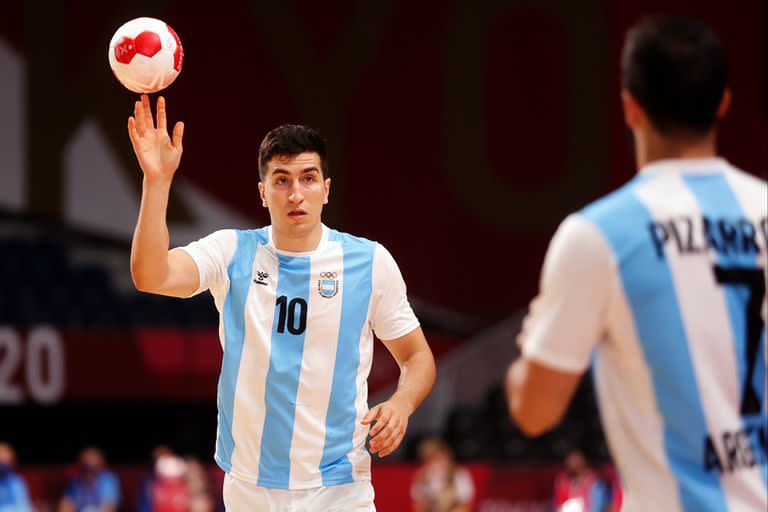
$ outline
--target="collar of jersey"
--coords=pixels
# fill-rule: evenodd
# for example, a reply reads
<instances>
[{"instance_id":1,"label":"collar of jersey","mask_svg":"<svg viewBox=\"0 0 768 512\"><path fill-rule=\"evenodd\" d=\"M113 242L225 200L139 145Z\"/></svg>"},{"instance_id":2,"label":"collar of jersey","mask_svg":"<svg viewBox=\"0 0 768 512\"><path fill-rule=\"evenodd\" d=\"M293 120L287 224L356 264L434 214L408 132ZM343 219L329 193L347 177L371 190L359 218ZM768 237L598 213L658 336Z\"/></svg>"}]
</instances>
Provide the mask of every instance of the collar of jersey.
<instances>
[{"instance_id":1,"label":"collar of jersey","mask_svg":"<svg viewBox=\"0 0 768 512\"><path fill-rule=\"evenodd\" d=\"M273 238L272 227L271 225L267 226L268 240L268 247L277 254L288 256L308 256L313 254L320 250L327 241L329 229L321 222L322 232L321 238L317 246L314 250L305 252L292 252L278 249L275 244Z\"/></svg>"},{"instance_id":2,"label":"collar of jersey","mask_svg":"<svg viewBox=\"0 0 768 512\"><path fill-rule=\"evenodd\" d=\"M677 158L663 159L652 162L644 166L640 169L639 174L645 175L662 173L700 173L704 174L709 173L721 172L728 166L728 162L724 158L718 157L708 157L706 158Z\"/></svg>"}]
</instances>

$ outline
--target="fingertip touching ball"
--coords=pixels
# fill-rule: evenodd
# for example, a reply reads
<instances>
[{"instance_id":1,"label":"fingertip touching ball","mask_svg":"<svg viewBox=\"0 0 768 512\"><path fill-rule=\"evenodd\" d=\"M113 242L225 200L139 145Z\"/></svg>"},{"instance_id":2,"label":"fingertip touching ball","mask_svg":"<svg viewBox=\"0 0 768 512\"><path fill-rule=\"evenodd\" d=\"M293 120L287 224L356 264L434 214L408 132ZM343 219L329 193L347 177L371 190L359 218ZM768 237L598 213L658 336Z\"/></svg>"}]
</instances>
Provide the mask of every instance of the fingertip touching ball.
<instances>
[{"instance_id":1,"label":"fingertip touching ball","mask_svg":"<svg viewBox=\"0 0 768 512\"><path fill-rule=\"evenodd\" d=\"M154 18L142 17L127 22L116 31L110 42L108 56L111 69L118 80L131 91L139 93L152 93L162 90L172 83L181 71L184 55L181 43L175 31L163 21Z\"/></svg>"}]
</instances>

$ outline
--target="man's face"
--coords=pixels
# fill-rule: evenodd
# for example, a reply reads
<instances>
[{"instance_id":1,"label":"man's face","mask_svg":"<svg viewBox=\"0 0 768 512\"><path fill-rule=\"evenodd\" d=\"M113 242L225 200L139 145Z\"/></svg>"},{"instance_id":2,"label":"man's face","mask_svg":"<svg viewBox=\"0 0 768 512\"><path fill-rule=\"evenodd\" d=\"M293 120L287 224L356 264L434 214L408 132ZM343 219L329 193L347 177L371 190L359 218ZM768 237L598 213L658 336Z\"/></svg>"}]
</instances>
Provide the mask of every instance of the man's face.
<instances>
[{"instance_id":1,"label":"man's face","mask_svg":"<svg viewBox=\"0 0 768 512\"><path fill-rule=\"evenodd\" d=\"M323 205L327 204L330 185L330 178L322 179L320 156L312 151L293 156L275 156L268 162L265 178L259 185L263 205L269 209L272 224L276 230L289 235L299 236L311 232L319 223Z\"/></svg>"}]
</instances>

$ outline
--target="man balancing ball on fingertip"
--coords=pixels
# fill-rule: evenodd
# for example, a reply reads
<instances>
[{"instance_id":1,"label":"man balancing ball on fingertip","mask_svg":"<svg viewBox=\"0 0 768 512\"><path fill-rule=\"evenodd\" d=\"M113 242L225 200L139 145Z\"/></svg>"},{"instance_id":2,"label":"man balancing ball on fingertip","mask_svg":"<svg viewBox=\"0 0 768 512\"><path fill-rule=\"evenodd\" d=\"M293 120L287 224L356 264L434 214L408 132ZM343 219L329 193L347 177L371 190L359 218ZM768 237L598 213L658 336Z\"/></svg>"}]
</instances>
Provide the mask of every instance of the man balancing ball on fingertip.
<instances>
[{"instance_id":1,"label":"man balancing ball on fingertip","mask_svg":"<svg viewBox=\"0 0 768 512\"><path fill-rule=\"evenodd\" d=\"M158 98L156 126L147 96L143 94L127 124L130 138L144 176L141 206L131 251L131 271L136 287L141 291L182 298L210 290L220 315L220 337L224 352L218 391L218 428L215 461L226 472L223 501L230 511L315 511L320 510L375 511L366 440L370 433L370 450L382 457L394 452L404 437L410 415L426 396L435 379L435 361L406 296L406 287L395 260L382 245L326 227L321 221L322 208L328 201L330 189L325 143L315 130L301 125L283 125L266 134L258 153L259 198L270 214L271 226L253 230L222 229L188 245L170 250L166 214L170 187L182 154L183 123L175 124L172 139L167 133L165 99ZM371 368L374 332L402 368L397 391L386 401L368 410L366 380Z\"/></svg>"}]
</instances>

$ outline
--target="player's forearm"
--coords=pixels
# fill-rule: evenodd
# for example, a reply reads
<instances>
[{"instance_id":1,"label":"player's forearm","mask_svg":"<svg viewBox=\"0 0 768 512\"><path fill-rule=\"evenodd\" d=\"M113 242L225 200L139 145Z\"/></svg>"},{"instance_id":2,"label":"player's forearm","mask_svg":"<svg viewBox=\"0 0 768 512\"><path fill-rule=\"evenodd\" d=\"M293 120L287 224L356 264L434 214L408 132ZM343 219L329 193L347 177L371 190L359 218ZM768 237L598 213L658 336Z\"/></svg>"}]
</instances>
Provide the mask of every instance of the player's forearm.
<instances>
[{"instance_id":1,"label":"player's forearm","mask_svg":"<svg viewBox=\"0 0 768 512\"><path fill-rule=\"evenodd\" d=\"M165 280L169 271L168 259L169 243L169 237L166 219L170 182L150 182L145 178L143 185L141 205L137 224L132 243L131 258L131 272L134 283L139 290L151 292L159 287Z\"/></svg>"},{"instance_id":2,"label":"player's forearm","mask_svg":"<svg viewBox=\"0 0 768 512\"><path fill-rule=\"evenodd\" d=\"M402 400L409 405L411 414L418 407L427 395L434 384L436 373L434 358L430 350L416 352L403 363L397 389L392 398Z\"/></svg>"}]
</instances>

